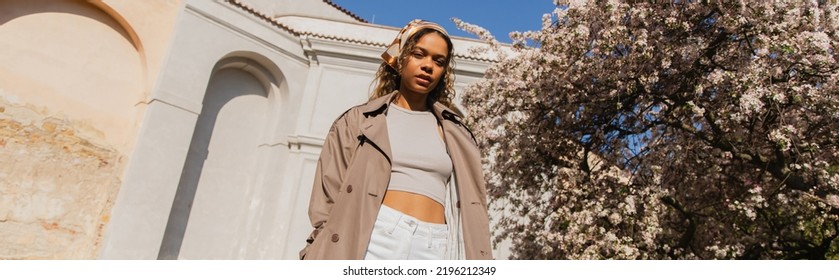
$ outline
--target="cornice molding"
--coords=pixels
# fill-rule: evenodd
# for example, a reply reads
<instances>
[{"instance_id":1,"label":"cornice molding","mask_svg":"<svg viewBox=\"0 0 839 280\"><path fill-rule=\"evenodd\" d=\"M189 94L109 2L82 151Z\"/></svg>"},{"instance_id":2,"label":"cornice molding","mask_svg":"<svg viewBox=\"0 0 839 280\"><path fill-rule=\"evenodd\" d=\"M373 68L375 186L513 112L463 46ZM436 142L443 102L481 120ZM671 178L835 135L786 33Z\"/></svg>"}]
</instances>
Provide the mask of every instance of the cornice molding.
<instances>
[{"instance_id":1,"label":"cornice molding","mask_svg":"<svg viewBox=\"0 0 839 280\"><path fill-rule=\"evenodd\" d=\"M295 27L293 23L284 22L284 20L300 22L303 21L323 21L323 19L308 18L297 16L291 16L280 18L273 18L237 0L222 0L232 6L242 10L255 17L273 26L297 37L303 39L302 37L313 38L318 38L326 40L364 45L375 47L381 50L389 44L389 40L384 41L363 39L343 35L331 34ZM332 23L342 25L351 28L357 28L362 27L373 28L375 32L379 33L383 32L392 33L398 32L398 29L393 27L370 24L365 21L360 21L359 23L337 22ZM489 56L481 56L455 51L455 58L462 60L471 60L484 63L491 63L497 61ZM453 37L453 39L462 43L470 45L480 45L481 43L471 39L465 38Z\"/></svg>"}]
</instances>

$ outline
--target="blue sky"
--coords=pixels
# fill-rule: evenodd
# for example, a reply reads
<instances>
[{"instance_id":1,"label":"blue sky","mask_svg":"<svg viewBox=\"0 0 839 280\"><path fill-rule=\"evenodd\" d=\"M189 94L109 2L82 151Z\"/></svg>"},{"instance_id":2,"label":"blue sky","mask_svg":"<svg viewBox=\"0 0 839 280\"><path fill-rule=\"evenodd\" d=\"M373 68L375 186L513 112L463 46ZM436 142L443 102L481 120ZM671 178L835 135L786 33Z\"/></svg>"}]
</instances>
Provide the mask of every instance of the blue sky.
<instances>
[{"instance_id":1,"label":"blue sky","mask_svg":"<svg viewBox=\"0 0 839 280\"><path fill-rule=\"evenodd\" d=\"M372 23L397 27L401 27L411 20L417 18L433 21L442 25L451 35L473 38L476 37L458 29L449 18L457 17L467 22L481 26L487 29L501 42L510 42L508 34L512 31L540 30L541 26L541 18L543 14L552 12L555 7L552 0L523 0L515 1L507 0L503 1L497 0L456 0L452 1L436 0L413 1L395 0L332 0L332 2L341 6Z\"/></svg>"}]
</instances>

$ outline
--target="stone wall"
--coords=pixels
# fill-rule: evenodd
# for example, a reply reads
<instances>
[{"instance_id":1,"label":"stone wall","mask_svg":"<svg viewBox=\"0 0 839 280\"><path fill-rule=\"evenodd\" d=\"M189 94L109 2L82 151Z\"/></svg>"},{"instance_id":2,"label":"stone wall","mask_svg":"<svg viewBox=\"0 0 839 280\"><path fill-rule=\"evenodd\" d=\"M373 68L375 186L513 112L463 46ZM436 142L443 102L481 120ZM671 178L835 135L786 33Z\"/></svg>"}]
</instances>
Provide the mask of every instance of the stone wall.
<instances>
[{"instance_id":1,"label":"stone wall","mask_svg":"<svg viewBox=\"0 0 839 280\"><path fill-rule=\"evenodd\" d=\"M92 259L96 258L105 225L108 221L111 207L118 190L123 166L120 154L97 139L96 132L83 124L55 116L37 108L11 102L0 96L0 259Z\"/></svg>"}]
</instances>

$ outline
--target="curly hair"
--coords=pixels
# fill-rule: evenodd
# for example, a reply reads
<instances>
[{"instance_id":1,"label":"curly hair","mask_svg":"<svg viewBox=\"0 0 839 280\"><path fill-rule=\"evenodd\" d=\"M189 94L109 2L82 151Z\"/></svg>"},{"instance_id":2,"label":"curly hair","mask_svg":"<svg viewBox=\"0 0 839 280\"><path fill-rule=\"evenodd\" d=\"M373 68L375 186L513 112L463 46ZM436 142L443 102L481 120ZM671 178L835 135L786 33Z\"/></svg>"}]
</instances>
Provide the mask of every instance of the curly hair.
<instances>
[{"instance_id":1,"label":"curly hair","mask_svg":"<svg viewBox=\"0 0 839 280\"><path fill-rule=\"evenodd\" d=\"M368 100L372 100L386 95L400 88L401 78L399 73L404 64L405 60L411 53L414 48L421 37L431 32L435 32L441 35L445 40L448 46L448 54L445 64L443 78L437 85L428 95L427 101L430 108L435 102L439 102L459 114L461 114L460 110L454 106L451 99L454 92L454 72L453 45L450 38L444 34L432 29L422 29L412 36L404 46L398 58L399 71L395 70L385 62L380 65L373 83L377 83L376 87Z\"/></svg>"}]
</instances>

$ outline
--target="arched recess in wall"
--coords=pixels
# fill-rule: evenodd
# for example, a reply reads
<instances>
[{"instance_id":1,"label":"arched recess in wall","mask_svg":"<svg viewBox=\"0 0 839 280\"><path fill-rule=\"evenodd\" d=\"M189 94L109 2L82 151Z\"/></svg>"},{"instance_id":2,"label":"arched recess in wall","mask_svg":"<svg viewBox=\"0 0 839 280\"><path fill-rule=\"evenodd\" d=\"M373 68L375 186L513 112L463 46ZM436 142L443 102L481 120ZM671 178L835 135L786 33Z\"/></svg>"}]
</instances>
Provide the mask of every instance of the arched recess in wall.
<instances>
[{"instance_id":1,"label":"arched recess in wall","mask_svg":"<svg viewBox=\"0 0 839 280\"><path fill-rule=\"evenodd\" d=\"M148 67L145 49L142 40L140 40L139 36L135 30L124 16L118 12L108 4L101 0L88 0L87 2L98 8L109 16L121 27L124 32L124 36L130 41L139 55L142 72L143 82L148 81ZM148 93L148 89L144 88L144 93Z\"/></svg>"},{"instance_id":2,"label":"arched recess in wall","mask_svg":"<svg viewBox=\"0 0 839 280\"><path fill-rule=\"evenodd\" d=\"M146 81L143 59L136 34L98 6L81 1L44 0L40 1L1 1L4 13L0 13L0 67L0 90L3 96L11 96L20 102L44 109L51 114L82 123L82 132L126 153L124 148L130 145L136 129L135 105L144 99Z\"/></svg>"},{"instance_id":3,"label":"arched recess in wall","mask_svg":"<svg viewBox=\"0 0 839 280\"><path fill-rule=\"evenodd\" d=\"M255 53L233 53L218 62L214 68L204 96L202 109L197 121L159 253L158 259L229 259L242 258L243 243L253 238L252 233L247 227L249 216L253 214L253 199L261 190L262 148L270 136L270 128L274 123L271 118L280 107L285 82L279 70L271 61Z\"/></svg>"}]
</instances>

